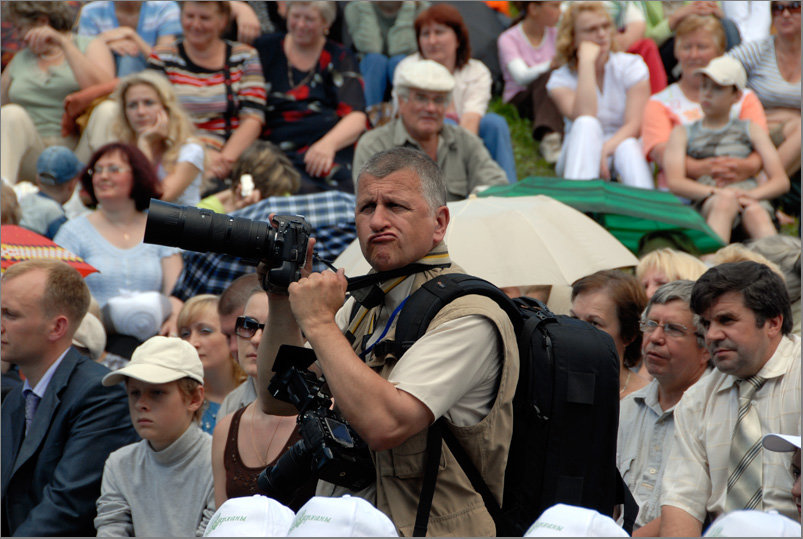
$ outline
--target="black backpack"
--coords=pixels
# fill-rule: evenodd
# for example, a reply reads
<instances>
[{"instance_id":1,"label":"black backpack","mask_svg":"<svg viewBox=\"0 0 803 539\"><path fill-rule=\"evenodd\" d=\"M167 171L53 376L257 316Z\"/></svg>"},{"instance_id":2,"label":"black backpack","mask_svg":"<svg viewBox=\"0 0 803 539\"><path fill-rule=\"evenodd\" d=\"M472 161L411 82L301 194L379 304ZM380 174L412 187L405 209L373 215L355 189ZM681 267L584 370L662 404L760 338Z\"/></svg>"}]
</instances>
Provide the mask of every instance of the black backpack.
<instances>
[{"instance_id":1,"label":"black backpack","mask_svg":"<svg viewBox=\"0 0 803 539\"><path fill-rule=\"evenodd\" d=\"M443 306L462 295L477 294L492 298L510 317L517 335L520 359L520 371L514 399L514 424L504 483L504 504L500 506L469 458L441 417L428 431L426 468L414 532L415 536L425 536L435 486L443 439L478 493L482 496L501 536L521 536L543 511L557 503L588 507L610 516L616 504L625 503L625 529L630 533L638 509L615 466L619 406L619 361L612 337L588 324L567 316L554 314L540 301L529 298L510 299L497 287L479 278L461 274L445 274L430 280L408 298L399 315L394 340L381 343L399 358L422 336L433 318Z\"/></svg>"}]
</instances>

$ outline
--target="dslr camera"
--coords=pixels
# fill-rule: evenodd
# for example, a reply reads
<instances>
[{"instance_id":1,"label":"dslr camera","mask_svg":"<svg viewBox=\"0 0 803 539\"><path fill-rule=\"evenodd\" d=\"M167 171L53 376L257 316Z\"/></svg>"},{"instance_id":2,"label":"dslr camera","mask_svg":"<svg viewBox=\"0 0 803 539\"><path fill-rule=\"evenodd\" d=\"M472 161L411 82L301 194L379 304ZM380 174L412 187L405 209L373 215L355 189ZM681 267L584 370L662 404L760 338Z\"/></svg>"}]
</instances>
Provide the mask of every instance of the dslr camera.
<instances>
[{"instance_id":1,"label":"dslr camera","mask_svg":"<svg viewBox=\"0 0 803 539\"><path fill-rule=\"evenodd\" d=\"M332 409L332 398L324 389L325 380L307 369L315 360L315 353L311 349L281 345L274 364L275 374L267 389L277 399L292 403L299 411L298 422L302 439L293 446L272 466L267 467L258 477L258 486L263 493L285 504L289 503L298 488L312 476L354 490L364 489L375 480L375 469L367 445L351 427L348 422Z\"/></svg>"},{"instance_id":2,"label":"dslr camera","mask_svg":"<svg viewBox=\"0 0 803 539\"><path fill-rule=\"evenodd\" d=\"M311 234L311 227L302 217L275 215L273 219L274 228L270 223L231 216L189 206L183 206L151 199L146 224L144 239L146 243L177 247L193 251L220 253L257 262L265 261L268 267L262 286L272 292L286 292L288 286L299 279L306 260L308 241Z\"/></svg>"}]
</instances>

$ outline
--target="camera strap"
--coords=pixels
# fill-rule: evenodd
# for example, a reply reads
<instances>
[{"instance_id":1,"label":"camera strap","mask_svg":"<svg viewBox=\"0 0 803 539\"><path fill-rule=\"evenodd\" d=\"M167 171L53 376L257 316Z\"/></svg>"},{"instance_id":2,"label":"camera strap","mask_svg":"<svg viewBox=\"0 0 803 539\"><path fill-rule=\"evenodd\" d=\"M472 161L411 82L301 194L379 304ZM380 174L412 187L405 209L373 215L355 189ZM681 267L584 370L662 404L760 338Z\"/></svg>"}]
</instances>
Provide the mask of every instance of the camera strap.
<instances>
[{"instance_id":1,"label":"camera strap","mask_svg":"<svg viewBox=\"0 0 803 539\"><path fill-rule=\"evenodd\" d=\"M407 276L436 268L442 268L450 266L450 264L431 265L418 263L414 263L403 267L390 270L373 273L347 279L348 282L347 289L359 304L369 309L379 304L383 301L385 292L376 285L381 282L394 278L403 276Z\"/></svg>"}]
</instances>

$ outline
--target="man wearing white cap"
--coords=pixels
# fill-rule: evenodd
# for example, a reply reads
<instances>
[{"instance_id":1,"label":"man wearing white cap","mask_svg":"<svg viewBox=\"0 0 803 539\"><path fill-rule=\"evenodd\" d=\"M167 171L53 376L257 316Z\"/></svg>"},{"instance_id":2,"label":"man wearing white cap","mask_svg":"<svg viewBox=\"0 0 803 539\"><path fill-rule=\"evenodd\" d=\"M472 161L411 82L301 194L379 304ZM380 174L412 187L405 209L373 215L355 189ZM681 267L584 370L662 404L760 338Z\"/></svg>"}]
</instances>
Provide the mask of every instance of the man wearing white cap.
<instances>
[{"instance_id":1,"label":"man wearing white cap","mask_svg":"<svg viewBox=\"0 0 803 539\"><path fill-rule=\"evenodd\" d=\"M699 317L692 312L689 305L694 282L686 280L677 280L659 287L651 298L641 318L640 326L643 334L643 350L645 367L653 379L648 385L621 400L617 450L617 465L625 482L639 505L639 511L633 529L648 525L641 534L652 535L657 534L661 509L660 503L661 485L669 449L674 433L674 409L686 390L707 372L709 357L701 332L698 328Z\"/></svg>"},{"instance_id":2,"label":"man wearing white cap","mask_svg":"<svg viewBox=\"0 0 803 539\"><path fill-rule=\"evenodd\" d=\"M444 119L454 85L454 79L445 67L433 60L419 60L401 65L397 68L394 93L398 100L399 116L387 124L364 134L358 142L353 163L354 174L358 173L364 163L376 153L397 146L408 146L422 150L438 164L446 180L448 201L464 199L478 187L492 185L503 185L508 183L505 173L489 154L481 139L459 126L444 124Z\"/></svg>"},{"instance_id":3,"label":"man wearing white cap","mask_svg":"<svg viewBox=\"0 0 803 539\"><path fill-rule=\"evenodd\" d=\"M794 482L787 458L762 448L762 435L769 432L785 432L799 436L801 412L801 346L799 337L791 334L792 323L789 296L783 279L764 264L747 261L717 265L700 277L693 288L691 307L701 318L706 343L716 369L688 389L675 409L675 433L662 483L660 536L700 536L704 522L722 514L744 509L775 510L791 519L799 517L790 491Z\"/></svg>"},{"instance_id":4,"label":"man wearing white cap","mask_svg":"<svg viewBox=\"0 0 803 539\"><path fill-rule=\"evenodd\" d=\"M97 501L97 516L94 521L98 536L131 537L135 536L188 537L202 534L215 510L211 457L211 436L202 431L199 424L204 402L203 367L195 347L178 338L155 336L135 349L128 365L105 376L102 383L108 387L125 382L131 420L142 440L111 453L104 466L101 494Z\"/></svg>"}]
</instances>

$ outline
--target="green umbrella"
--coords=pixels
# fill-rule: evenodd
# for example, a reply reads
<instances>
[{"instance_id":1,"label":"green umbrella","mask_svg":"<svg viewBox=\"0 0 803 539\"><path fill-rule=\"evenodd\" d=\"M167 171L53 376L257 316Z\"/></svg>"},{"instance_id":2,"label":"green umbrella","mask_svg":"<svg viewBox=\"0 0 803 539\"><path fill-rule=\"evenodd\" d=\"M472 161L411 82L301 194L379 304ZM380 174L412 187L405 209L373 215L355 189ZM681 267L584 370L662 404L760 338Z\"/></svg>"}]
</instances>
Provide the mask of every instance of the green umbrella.
<instances>
[{"instance_id":1,"label":"green umbrella","mask_svg":"<svg viewBox=\"0 0 803 539\"><path fill-rule=\"evenodd\" d=\"M602 180L579 181L567 180L551 177L528 177L513 185L491 187L481 192L480 197L497 196L502 197L544 195L551 197L589 215L604 227L631 251L638 254L639 242L645 234L656 232L680 233L687 238L700 254L712 252L725 245L719 237L707 224L700 214L671 193L661 191L640 189Z\"/></svg>"}]
</instances>

